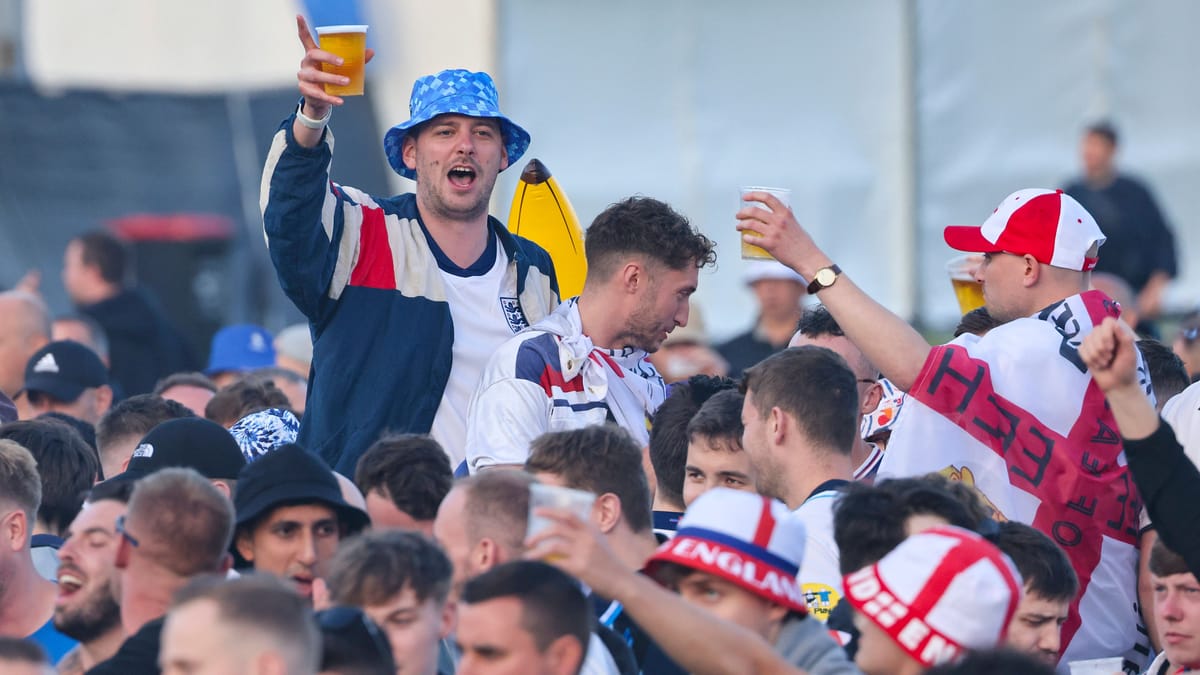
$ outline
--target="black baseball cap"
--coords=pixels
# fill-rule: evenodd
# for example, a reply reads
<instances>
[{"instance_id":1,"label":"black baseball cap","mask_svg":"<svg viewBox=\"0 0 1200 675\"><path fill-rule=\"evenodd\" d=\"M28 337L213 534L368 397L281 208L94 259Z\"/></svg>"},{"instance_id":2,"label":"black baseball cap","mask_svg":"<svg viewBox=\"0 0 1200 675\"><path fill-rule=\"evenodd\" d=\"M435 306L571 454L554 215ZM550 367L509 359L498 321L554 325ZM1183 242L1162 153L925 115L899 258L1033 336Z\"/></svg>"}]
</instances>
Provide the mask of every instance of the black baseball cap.
<instances>
[{"instance_id":1,"label":"black baseball cap","mask_svg":"<svg viewBox=\"0 0 1200 675\"><path fill-rule=\"evenodd\" d=\"M191 468L210 480L221 479L234 480L246 463L240 447L228 430L216 423L202 418L190 417L166 421L153 428L137 445L125 472L117 476L118 480L136 480L151 474L160 469L171 467Z\"/></svg>"},{"instance_id":2,"label":"black baseball cap","mask_svg":"<svg viewBox=\"0 0 1200 675\"><path fill-rule=\"evenodd\" d=\"M86 389L109 385L109 375L101 359L91 349L76 341L64 340L49 343L33 354L26 365L23 392L43 393L63 402L75 402Z\"/></svg>"}]
</instances>

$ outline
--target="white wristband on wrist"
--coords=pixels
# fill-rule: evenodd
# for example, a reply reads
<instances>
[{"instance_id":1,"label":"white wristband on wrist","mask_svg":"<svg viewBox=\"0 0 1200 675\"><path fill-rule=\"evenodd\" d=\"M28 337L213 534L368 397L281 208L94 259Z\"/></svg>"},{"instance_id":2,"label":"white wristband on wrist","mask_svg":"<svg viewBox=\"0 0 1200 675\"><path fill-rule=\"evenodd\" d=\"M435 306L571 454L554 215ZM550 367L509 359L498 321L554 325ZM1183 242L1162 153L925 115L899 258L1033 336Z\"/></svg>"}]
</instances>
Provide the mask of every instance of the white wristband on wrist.
<instances>
[{"instance_id":1,"label":"white wristband on wrist","mask_svg":"<svg viewBox=\"0 0 1200 675\"><path fill-rule=\"evenodd\" d=\"M332 106L322 119L314 119L307 116L303 113L303 102L302 100L297 109L296 116L296 120L303 126L309 129L320 131L326 127L331 117L332 111Z\"/></svg>"}]
</instances>

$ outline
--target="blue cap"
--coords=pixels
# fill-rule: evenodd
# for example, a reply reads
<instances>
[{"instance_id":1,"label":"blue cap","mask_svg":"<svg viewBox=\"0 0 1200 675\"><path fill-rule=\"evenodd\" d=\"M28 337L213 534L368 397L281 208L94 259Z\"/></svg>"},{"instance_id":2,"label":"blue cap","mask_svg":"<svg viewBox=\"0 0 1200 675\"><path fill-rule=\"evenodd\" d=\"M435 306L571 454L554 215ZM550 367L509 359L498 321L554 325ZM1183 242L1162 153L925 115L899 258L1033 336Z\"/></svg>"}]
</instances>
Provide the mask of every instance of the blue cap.
<instances>
[{"instance_id":1,"label":"blue cap","mask_svg":"<svg viewBox=\"0 0 1200 675\"><path fill-rule=\"evenodd\" d=\"M454 69L419 78L414 84L410 100L410 120L394 126L386 133L384 141L386 155L392 168L405 178L416 179L416 173L404 164L402 154L404 139L412 128L445 113L496 119L500 125L507 152L508 166L514 165L530 145L530 134L500 113L497 88L488 73Z\"/></svg>"},{"instance_id":2,"label":"blue cap","mask_svg":"<svg viewBox=\"0 0 1200 675\"><path fill-rule=\"evenodd\" d=\"M238 324L222 328L212 337L210 355L205 374L209 376L228 371L247 371L275 365L276 358L272 335L262 327L249 324Z\"/></svg>"}]
</instances>

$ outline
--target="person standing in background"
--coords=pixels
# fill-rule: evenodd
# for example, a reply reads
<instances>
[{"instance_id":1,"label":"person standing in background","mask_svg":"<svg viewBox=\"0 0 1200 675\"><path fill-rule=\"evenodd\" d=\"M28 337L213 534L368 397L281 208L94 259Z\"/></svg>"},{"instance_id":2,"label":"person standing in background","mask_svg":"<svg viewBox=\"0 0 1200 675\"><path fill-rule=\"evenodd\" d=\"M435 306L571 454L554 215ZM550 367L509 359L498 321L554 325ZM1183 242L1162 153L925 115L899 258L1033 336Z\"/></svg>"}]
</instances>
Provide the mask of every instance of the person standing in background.
<instances>
[{"instance_id":1,"label":"person standing in background","mask_svg":"<svg viewBox=\"0 0 1200 675\"><path fill-rule=\"evenodd\" d=\"M1141 325L1135 327L1141 333L1159 337L1151 324L1162 312L1163 295L1168 282L1177 275L1177 257L1173 234L1154 196L1141 180L1118 171L1114 162L1119 140L1117 129L1109 122L1103 120L1086 128L1081 144L1081 152L1084 174L1068 184L1063 190L1079 202L1095 219L1107 241L1106 254L1096 266L1095 271L1111 273L1125 280L1134 290Z\"/></svg>"},{"instance_id":2,"label":"person standing in background","mask_svg":"<svg viewBox=\"0 0 1200 675\"><path fill-rule=\"evenodd\" d=\"M123 397L150 392L158 380L175 372L195 370L199 363L190 346L176 328L172 326L159 306L142 290L131 283L133 264L132 257L125 244L113 235L101 230L91 230L72 239L65 249L62 282L70 299L80 314L91 318L103 329L108 341L111 375Z\"/></svg>"},{"instance_id":3,"label":"person standing in background","mask_svg":"<svg viewBox=\"0 0 1200 675\"><path fill-rule=\"evenodd\" d=\"M805 294L805 283L798 274L777 261L746 261L742 277L745 283L751 288L758 306L759 312L751 329L717 346L716 350L728 364L728 375L736 380L743 371L774 353L784 349L795 332L802 313L801 301Z\"/></svg>"}]
</instances>

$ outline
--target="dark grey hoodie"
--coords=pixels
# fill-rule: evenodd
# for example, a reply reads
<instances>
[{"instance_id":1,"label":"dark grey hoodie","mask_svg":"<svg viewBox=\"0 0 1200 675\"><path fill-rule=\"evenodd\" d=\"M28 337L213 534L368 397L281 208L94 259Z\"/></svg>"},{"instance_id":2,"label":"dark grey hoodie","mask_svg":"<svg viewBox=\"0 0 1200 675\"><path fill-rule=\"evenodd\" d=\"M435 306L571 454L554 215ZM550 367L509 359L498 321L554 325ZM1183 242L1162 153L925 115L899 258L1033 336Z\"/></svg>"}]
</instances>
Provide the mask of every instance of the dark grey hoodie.
<instances>
[{"instance_id":1,"label":"dark grey hoodie","mask_svg":"<svg viewBox=\"0 0 1200 675\"><path fill-rule=\"evenodd\" d=\"M779 636L774 645L776 651L790 663L806 671L811 675L858 675L860 672L841 647L836 643L825 625L811 616L789 618L785 620Z\"/></svg>"}]
</instances>

